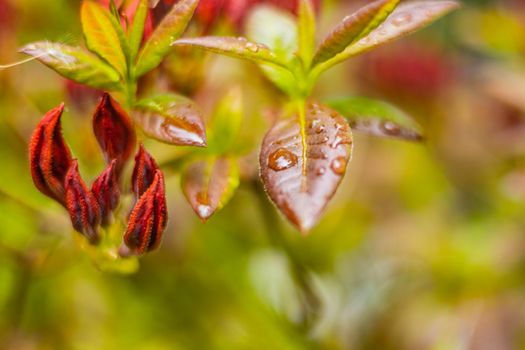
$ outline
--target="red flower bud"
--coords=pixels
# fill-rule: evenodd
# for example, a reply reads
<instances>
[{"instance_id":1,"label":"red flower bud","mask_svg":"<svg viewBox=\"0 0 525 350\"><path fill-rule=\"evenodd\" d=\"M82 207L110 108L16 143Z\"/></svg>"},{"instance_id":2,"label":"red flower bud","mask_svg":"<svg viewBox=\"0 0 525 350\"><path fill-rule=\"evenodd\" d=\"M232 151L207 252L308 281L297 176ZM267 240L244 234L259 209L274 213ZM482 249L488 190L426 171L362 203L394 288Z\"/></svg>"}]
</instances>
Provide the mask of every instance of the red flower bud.
<instances>
[{"instance_id":1,"label":"red flower bud","mask_svg":"<svg viewBox=\"0 0 525 350\"><path fill-rule=\"evenodd\" d=\"M124 236L124 244L121 248L120 253L123 257L131 254L140 255L157 248L161 240L162 234L166 226L167 220L167 212L165 195L164 180L161 170L156 170L153 182L149 188L143 194L135 205L130 216L127 229Z\"/></svg>"},{"instance_id":2,"label":"red flower bud","mask_svg":"<svg viewBox=\"0 0 525 350\"><path fill-rule=\"evenodd\" d=\"M116 173L116 160L114 159L106 169L95 180L92 185L92 189L91 190L99 206L102 225L105 226L109 224L111 220L111 215L113 211L118 205L120 197L120 193L118 179Z\"/></svg>"},{"instance_id":3,"label":"red flower bud","mask_svg":"<svg viewBox=\"0 0 525 350\"><path fill-rule=\"evenodd\" d=\"M29 146L31 172L34 184L42 193L56 200L64 205L65 201L64 179L71 163L71 153L62 136L61 129L60 119L65 105L61 104L47 113L37 126L32 135Z\"/></svg>"},{"instance_id":4,"label":"red flower bud","mask_svg":"<svg viewBox=\"0 0 525 350\"><path fill-rule=\"evenodd\" d=\"M155 161L152 157L144 148L142 144L139 146L139 150L135 158L135 164L132 175L132 189L135 194L136 198L138 198L150 187L153 182L158 167Z\"/></svg>"},{"instance_id":5,"label":"red flower bud","mask_svg":"<svg viewBox=\"0 0 525 350\"><path fill-rule=\"evenodd\" d=\"M93 129L98 142L105 156L106 162L109 164L113 159L117 159L116 166L116 172L119 176L123 166L130 156L135 144L136 138L133 126L127 114L121 107L108 93L104 93L102 98L93 116Z\"/></svg>"},{"instance_id":6,"label":"red flower bud","mask_svg":"<svg viewBox=\"0 0 525 350\"><path fill-rule=\"evenodd\" d=\"M99 206L95 198L82 179L78 170L78 164L76 160L73 160L65 178L65 191L66 207L69 213L74 229L86 236L91 244L96 244L99 240L98 230L97 228L100 223L100 211Z\"/></svg>"}]
</instances>

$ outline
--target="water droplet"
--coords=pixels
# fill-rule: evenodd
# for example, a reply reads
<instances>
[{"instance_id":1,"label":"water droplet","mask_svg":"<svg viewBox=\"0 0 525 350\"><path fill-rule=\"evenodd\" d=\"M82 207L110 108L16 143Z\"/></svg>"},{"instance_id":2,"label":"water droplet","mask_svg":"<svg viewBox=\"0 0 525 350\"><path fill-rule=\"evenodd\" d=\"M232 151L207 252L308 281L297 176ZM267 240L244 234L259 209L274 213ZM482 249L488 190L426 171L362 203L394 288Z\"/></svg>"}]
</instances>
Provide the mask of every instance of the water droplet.
<instances>
[{"instance_id":1,"label":"water droplet","mask_svg":"<svg viewBox=\"0 0 525 350\"><path fill-rule=\"evenodd\" d=\"M196 210L200 218L205 219L209 218L213 213L213 211L210 205L209 204L209 200L208 196L206 192L198 192L196 196L196 200L198 204Z\"/></svg>"},{"instance_id":2,"label":"water droplet","mask_svg":"<svg viewBox=\"0 0 525 350\"><path fill-rule=\"evenodd\" d=\"M342 175L344 174L346 170L346 166L347 162L345 157L340 156L340 157L335 158L331 163L331 168L333 172L337 175Z\"/></svg>"},{"instance_id":3,"label":"water droplet","mask_svg":"<svg viewBox=\"0 0 525 350\"><path fill-rule=\"evenodd\" d=\"M310 129L314 129L317 128L320 122L320 120L318 119L314 119L309 122L309 127Z\"/></svg>"},{"instance_id":4,"label":"water droplet","mask_svg":"<svg viewBox=\"0 0 525 350\"><path fill-rule=\"evenodd\" d=\"M395 16L392 20L393 25L398 27L404 25L408 23L412 20L412 16L410 13L406 12L405 13L401 13Z\"/></svg>"},{"instance_id":5,"label":"water droplet","mask_svg":"<svg viewBox=\"0 0 525 350\"><path fill-rule=\"evenodd\" d=\"M253 43L249 42L247 44L246 42L245 48L254 53L257 53L259 50L259 46Z\"/></svg>"},{"instance_id":6,"label":"water droplet","mask_svg":"<svg viewBox=\"0 0 525 350\"><path fill-rule=\"evenodd\" d=\"M316 173L319 177L320 176L324 174L325 174L326 170L324 167L319 167L320 168L317 168Z\"/></svg>"},{"instance_id":7,"label":"water droplet","mask_svg":"<svg viewBox=\"0 0 525 350\"><path fill-rule=\"evenodd\" d=\"M244 37L239 37L237 38L239 41L246 42L247 42L247 39Z\"/></svg>"},{"instance_id":8,"label":"water droplet","mask_svg":"<svg viewBox=\"0 0 525 350\"><path fill-rule=\"evenodd\" d=\"M323 133L321 132L325 131L325 126L321 124L317 125L317 126L314 131L318 134Z\"/></svg>"},{"instance_id":9,"label":"water droplet","mask_svg":"<svg viewBox=\"0 0 525 350\"><path fill-rule=\"evenodd\" d=\"M391 135L397 135L399 134L401 130L400 126L394 123L389 121L386 121L381 124L381 128L386 134Z\"/></svg>"},{"instance_id":10,"label":"water droplet","mask_svg":"<svg viewBox=\"0 0 525 350\"><path fill-rule=\"evenodd\" d=\"M275 171L279 171L284 170L296 165L298 161L298 157L291 152L283 148L279 148L269 156L268 161L268 165L271 169Z\"/></svg>"}]
</instances>

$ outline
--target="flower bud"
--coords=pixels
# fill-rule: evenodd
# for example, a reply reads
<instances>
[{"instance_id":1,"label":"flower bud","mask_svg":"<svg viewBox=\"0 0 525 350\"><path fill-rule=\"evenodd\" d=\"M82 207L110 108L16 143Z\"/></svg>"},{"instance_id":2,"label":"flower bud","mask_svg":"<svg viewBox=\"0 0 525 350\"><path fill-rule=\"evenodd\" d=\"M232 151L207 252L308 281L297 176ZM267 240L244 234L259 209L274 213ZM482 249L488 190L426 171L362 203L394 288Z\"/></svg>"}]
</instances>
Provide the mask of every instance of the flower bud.
<instances>
[{"instance_id":1,"label":"flower bud","mask_svg":"<svg viewBox=\"0 0 525 350\"><path fill-rule=\"evenodd\" d=\"M120 192L118 180L116 174L116 160L114 159L106 169L95 180L92 185L92 189L91 190L99 206L101 219L103 227L110 224L112 212L118 205L120 197Z\"/></svg>"},{"instance_id":2,"label":"flower bud","mask_svg":"<svg viewBox=\"0 0 525 350\"><path fill-rule=\"evenodd\" d=\"M71 153L62 136L61 129L60 119L64 109L64 105L62 104L47 113L37 126L31 137L29 145L29 152L31 173L35 186L44 194L65 205L65 197L64 180L71 164Z\"/></svg>"},{"instance_id":3,"label":"flower bud","mask_svg":"<svg viewBox=\"0 0 525 350\"><path fill-rule=\"evenodd\" d=\"M143 194L134 206L130 216L127 229L124 236L124 244L120 250L120 254L124 256L133 254L140 255L157 248L161 240L162 234L165 229L167 222L167 212L165 195L164 180L161 170L156 170L152 184Z\"/></svg>"},{"instance_id":4,"label":"flower bud","mask_svg":"<svg viewBox=\"0 0 525 350\"><path fill-rule=\"evenodd\" d=\"M156 171L158 170L158 166L153 158L145 149L142 144L139 146L139 150L135 158L135 164L132 175L132 189L137 199L150 187L154 179Z\"/></svg>"},{"instance_id":5,"label":"flower bud","mask_svg":"<svg viewBox=\"0 0 525 350\"><path fill-rule=\"evenodd\" d=\"M93 129L98 142L104 154L107 165L116 158L116 170L117 176L119 176L125 163L129 158L136 142L136 135L132 124L127 114L122 108L108 93L104 93L100 102L93 116Z\"/></svg>"},{"instance_id":6,"label":"flower bud","mask_svg":"<svg viewBox=\"0 0 525 350\"><path fill-rule=\"evenodd\" d=\"M66 207L69 213L74 229L87 237L91 244L95 244L99 242L98 226L100 223L100 210L97 201L80 176L78 169L78 162L73 159L65 179L65 193Z\"/></svg>"}]
</instances>

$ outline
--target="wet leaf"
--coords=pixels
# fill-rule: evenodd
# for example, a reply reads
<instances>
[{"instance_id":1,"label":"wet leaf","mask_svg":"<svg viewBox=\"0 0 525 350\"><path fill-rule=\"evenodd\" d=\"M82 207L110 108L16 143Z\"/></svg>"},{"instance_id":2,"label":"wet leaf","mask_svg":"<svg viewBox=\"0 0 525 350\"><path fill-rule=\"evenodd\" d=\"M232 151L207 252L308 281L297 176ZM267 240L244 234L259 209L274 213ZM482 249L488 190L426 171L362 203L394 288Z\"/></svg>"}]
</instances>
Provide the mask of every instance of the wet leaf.
<instances>
[{"instance_id":1,"label":"wet leaf","mask_svg":"<svg viewBox=\"0 0 525 350\"><path fill-rule=\"evenodd\" d=\"M219 210L229 201L239 184L239 172L237 163L234 158L222 157L206 160L198 160L187 165L184 170L181 177L183 191L188 201L198 216L205 222L212 215Z\"/></svg>"},{"instance_id":2,"label":"wet leaf","mask_svg":"<svg viewBox=\"0 0 525 350\"><path fill-rule=\"evenodd\" d=\"M256 7L252 10L247 20L246 29L246 35L248 39L266 46L273 52L281 62L289 62L294 58L298 48L298 29L296 19L289 13L277 7L263 4Z\"/></svg>"},{"instance_id":3,"label":"wet leaf","mask_svg":"<svg viewBox=\"0 0 525 350\"><path fill-rule=\"evenodd\" d=\"M157 27L140 52L135 72L136 77L141 76L159 65L162 60L170 50L170 44L183 34L197 6L199 0L182 0L173 6L171 10Z\"/></svg>"},{"instance_id":4,"label":"wet leaf","mask_svg":"<svg viewBox=\"0 0 525 350\"><path fill-rule=\"evenodd\" d=\"M64 77L83 84L102 89L114 89L118 87L118 83L120 79L119 75L113 68L102 61L96 56L78 47L74 47L57 43L47 42L39 42L31 43L23 47L20 51L25 54L38 58L38 60Z\"/></svg>"},{"instance_id":5,"label":"wet leaf","mask_svg":"<svg viewBox=\"0 0 525 350\"><path fill-rule=\"evenodd\" d=\"M134 119L137 125L150 137L166 143L183 146L195 146L202 147L206 146L206 136L202 113L192 101L186 98L171 94L173 95L163 95L148 99L141 100L136 104L134 112Z\"/></svg>"},{"instance_id":6,"label":"wet leaf","mask_svg":"<svg viewBox=\"0 0 525 350\"><path fill-rule=\"evenodd\" d=\"M264 138L260 155L261 177L268 195L284 215L304 233L314 226L319 219L325 207L335 192L346 170L347 164L350 160L352 145L352 137L350 129L345 119L338 113L326 107L313 103L307 106L305 119L304 138L302 136L300 119L297 115L277 121Z\"/></svg>"},{"instance_id":7,"label":"wet leaf","mask_svg":"<svg viewBox=\"0 0 525 350\"><path fill-rule=\"evenodd\" d=\"M299 3L298 30L299 50L299 54L306 66L309 66L315 49L316 29L316 19L315 10L311 1L312 0L300 0Z\"/></svg>"},{"instance_id":8,"label":"wet leaf","mask_svg":"<svg viewBox=\"0 0 525 350\"><path fill-rule=\"evenodd\" d=\"M357 96L328 100L326 104L340 113L346 118L354 131L368 134L376 136L403 139L413 141L422 141L423 139L420 126L409 116L404 112L392 105L385 102Z\"/></svg>"},{"instance_id":9,"label":"wet leaf","mask_svg":"<svg viewBox=\"0 0 525 350\"><path fill-rule=\"evenodd\" d=\"M278 59L276 54L271 51L268 47L262 44L258 44L241 37L221 37L210 36L204 37L181 39L173 42L173 45L180 46L191 46L212 52L238 58L246 59L258 63L267 63L279 66L286 67L286 65L283 61Z\"/></svg>"},{"instance_id":10,"label":"wet leaf","mask_svg":"<svg viewBox=\"0 0 525 350\"><path fill-rule=\"evenodd\" d=\"M128 37L130 50L130 56L132 61L134 61L137 55L139 50L142 43L148 10L148 0L139 0L138 6L130 28L128 33Z\"/></svg>"},{"instance_id":11,"label":"wet leaf","mask_svg":"<svg viewBox=\"0 0 525 350\"><path fill-rule=\"evenodd\" d=\"M349 45L365 36L380 25L395 8L400 0L378 0L364 7L353 14L348 16L335 28L331 32L321 43L314 57L312 64L314 66L329 59L343 51Z\"/></svg>"},{"instance_id":12,"label":"wet leaf","mask_svg":"<svg viewBox=\"0 0 525 350\"><path fill-rule=\"evenodd\" d=\"M353 56L394 40L414 32L432 22L451 11L456 9L460 6L458 2L449 0L427 1L416 1L404 3L397 7L384 22L366 36L347 47L344 51L322 64L324 69L347 59Z\"/></svg>"},{"instance_id":13,"label":"wet leaf","mask_svg":"<svg viewBox=\"0 0 525 350\"><path fill-rule=\"evenodd\" d=\"M97 3L91 0L84 0L81 6L81 19L82 27L88 48L93 52L97 54L116 69L122 77L126 76L127 68L127 61L125 52L127 44L123 45L125 41L120 25L104 7Z\"/></svg>"}]
</instances>

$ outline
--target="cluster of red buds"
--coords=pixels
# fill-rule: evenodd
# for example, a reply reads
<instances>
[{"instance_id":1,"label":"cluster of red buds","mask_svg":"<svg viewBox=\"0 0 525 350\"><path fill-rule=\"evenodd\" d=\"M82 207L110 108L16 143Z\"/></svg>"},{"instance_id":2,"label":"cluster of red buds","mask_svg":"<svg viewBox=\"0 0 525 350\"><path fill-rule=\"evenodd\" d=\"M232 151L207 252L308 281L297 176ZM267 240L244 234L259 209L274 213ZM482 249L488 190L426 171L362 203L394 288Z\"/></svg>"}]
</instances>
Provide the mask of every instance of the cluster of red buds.
<instances>
[{"instance_id":1,"label":"cluster of red buds","mask_svg":"<svg viewBox=\"0 0 525 350\"><path fill-rule=\"evenodd\" d=\"M57 201L68 211L74 229L86 237L91 244L96 245L101 241L100 227L106 227L112 223L115 210L119 204L122 187L121 182L122 172L136 145L136 136L132 123L124 110L109 94L104 93L93 115L93 130L105 158L107 167L93 182L90 190L80 175L77 160L73 158L71 152L62 135L61 118L64 108L62 104L46 113L32 134L29 148L31 173L35 185L43 194ZM128 219L128 224L119 253L123 256L140 255L156 248L159 244L167 222L167 212L163 174L150 154L140 145L136 157L131 182L135 201Z\"/></svg>"}]
</instances>

